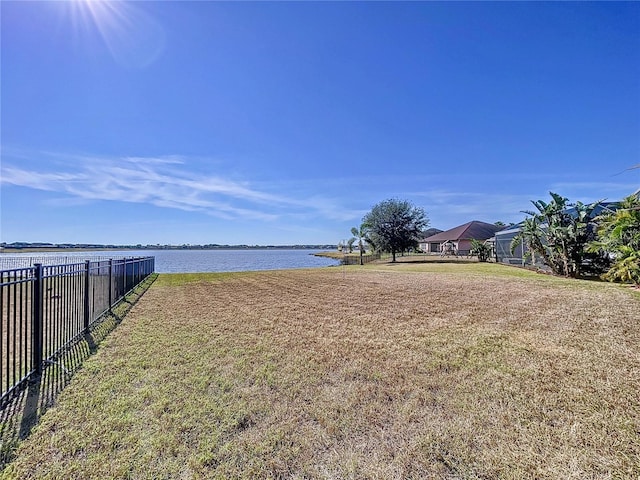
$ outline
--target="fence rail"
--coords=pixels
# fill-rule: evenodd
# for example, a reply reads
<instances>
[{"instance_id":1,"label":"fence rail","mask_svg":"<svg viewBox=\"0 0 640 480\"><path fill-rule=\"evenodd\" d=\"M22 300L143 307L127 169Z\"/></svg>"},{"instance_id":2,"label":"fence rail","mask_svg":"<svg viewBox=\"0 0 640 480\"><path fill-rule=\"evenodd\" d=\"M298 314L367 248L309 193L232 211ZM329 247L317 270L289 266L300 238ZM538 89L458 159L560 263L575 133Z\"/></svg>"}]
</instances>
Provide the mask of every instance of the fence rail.
<instances>
[{"instance_id":1,"label":"fence rail","mask_svg":"<svg viewBox=\"0 0 640 480\"><path fill-rule=\"evenodd\" d=\"M35 255L13 254L3 254L0 254L0 270L19 269L33 266L38 263L44 265L55 265L72 264L89 260L93 262L113 260L120 260L133 257L119 256L89 255L82 254L74 255Z\"/></svg>"},{"instance_id":2,"label":"fence rail","mask_svg":"<svg viewBox=\"0 0 640 480\"><path fill-rule=\"evenodd\" d=\"M36 264L32 266L0 271L0 331L1 335L0 352L0 408L33 377L40 375L47 364L55 363L62 354L81 339L101 317L117 304L134 288L155 271L155 257L140 257L138 258L110 259L53 265Z\"/></svg>"},{"instance_id":3,"label":"fence rail","mask_svg":"<svg viewBox=\"0 0 640 480\"><path fill-rule=\"evenodd\" d=\"M342 265L360 265L360 255L345 255L341 260ZM362 259L362 263L365 264L381 258L381 253L371 253L369 254L363 254Z\"/></svg>"}]
</instances>

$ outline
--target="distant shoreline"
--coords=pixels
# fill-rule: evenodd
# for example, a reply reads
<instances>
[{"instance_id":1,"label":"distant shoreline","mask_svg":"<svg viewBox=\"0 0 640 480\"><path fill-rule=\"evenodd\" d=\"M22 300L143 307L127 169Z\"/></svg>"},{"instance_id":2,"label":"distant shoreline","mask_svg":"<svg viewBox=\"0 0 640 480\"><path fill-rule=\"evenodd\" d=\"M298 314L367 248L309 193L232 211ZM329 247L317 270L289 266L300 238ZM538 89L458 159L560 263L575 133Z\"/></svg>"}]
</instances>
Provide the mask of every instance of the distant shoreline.
<instances>
[{"instance_id":1,"label":"distant shoreline","mask_svg":"<svg viewBox=\"0 0 640 480\"><path fill-rule=\"evenodd\" d=\"M234 246L217 246L213 247L197 246L190 246L186 247L178 246L173 247L165 246L143 246L139 247L135 246L112 246L90 247L29 247L17 248L5 247L0 250L0 255L8 253L27 253L50 252L57 252L61 253L70 252L85 252L108 251L146 251L157 251L186 250L197 251L220 250L333 250L337 247L330 245L299 245L277 246L246 246L240 245Z\"/></svg>"}]
</instances>

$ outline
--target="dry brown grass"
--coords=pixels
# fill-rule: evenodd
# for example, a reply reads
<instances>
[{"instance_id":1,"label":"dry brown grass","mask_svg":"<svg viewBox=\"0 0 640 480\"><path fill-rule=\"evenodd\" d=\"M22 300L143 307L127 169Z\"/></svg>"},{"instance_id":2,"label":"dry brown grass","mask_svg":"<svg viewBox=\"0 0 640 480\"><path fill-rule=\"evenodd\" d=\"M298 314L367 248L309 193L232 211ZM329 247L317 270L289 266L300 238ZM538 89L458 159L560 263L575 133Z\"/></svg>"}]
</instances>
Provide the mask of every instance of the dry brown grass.
<instances>
[{"instance_id":1,"label":"dry brown grass","mask_svg":"<svg viewBox=\"0 0 640 480\"><path fill-rule=\"evenodd\" d=\"M410 264L297 271L199 275L162 275L74 380L19 451L6 476L10 478L639 478L640 472L640 298L622 287L539 276L495 265Z\"/></svg>"}]
</instances>

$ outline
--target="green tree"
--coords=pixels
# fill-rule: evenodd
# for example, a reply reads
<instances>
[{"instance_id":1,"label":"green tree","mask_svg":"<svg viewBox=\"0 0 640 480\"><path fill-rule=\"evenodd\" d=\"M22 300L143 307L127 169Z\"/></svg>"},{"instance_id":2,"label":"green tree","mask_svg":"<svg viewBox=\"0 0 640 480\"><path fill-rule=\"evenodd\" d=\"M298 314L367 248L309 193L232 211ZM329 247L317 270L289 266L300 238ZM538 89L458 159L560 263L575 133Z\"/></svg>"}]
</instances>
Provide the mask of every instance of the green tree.
<instances>
[{"instance_id":1,"label":"green tree","mask_svg":"<svg viewBox=\"0 0 640 480\"><path fill-rule=\"evenodd\" d=\"M363 219L363 224L367 225L369 237L378 250L392 252L392 262L396 262L396 253L408 250L417 247L420 234L428 225L428 220L423 209L415 206L408 201L395 199L389 199L376 204Z\"/></svg>"},{"instance_id":2,"label":"green tree","mask_svg":"<svg viewBox=\"0 0 640 480\"><path fill-rule=\"evenodd\" d=\"M587 252L587 245L595 239L595 224L593 218L593 211L600 202L587 205L580 202L569 203L568 199L550 191L552 199L549 203L540 200L532 202L537 211L524 211L529 217L523 223L521 231L513 240L511 244L512 252L519 243L527 244L529 251L540 255L554 273L571 277L579 277L586 259L591 256L590 260L594 265L599 264L598 260L601 255Z\"/></svg>"},{"instance_id":3,"label":"green tree","mask_svg":"<svg viewBox=\"0 0 640 480\"><path fill-rule=\"evenodd\" d=\"M615 211L607 211L598 217L599 224L597 232L599 238L590 244L590 251L603 251L609 253L613 260L611 268L603 275L604 279L611 281L618 281L640 285L640 198L638 194L634 194L623 199Z\"/></svg>"}]
</instances>

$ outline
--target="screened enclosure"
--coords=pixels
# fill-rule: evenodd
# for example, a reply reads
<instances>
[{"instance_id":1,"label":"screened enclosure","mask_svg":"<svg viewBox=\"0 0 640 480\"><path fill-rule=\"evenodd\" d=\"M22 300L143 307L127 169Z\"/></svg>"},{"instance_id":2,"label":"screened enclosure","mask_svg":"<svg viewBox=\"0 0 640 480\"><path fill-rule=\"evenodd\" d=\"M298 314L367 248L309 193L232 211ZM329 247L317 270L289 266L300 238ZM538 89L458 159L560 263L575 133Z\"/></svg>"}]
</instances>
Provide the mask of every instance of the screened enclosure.
<instances>
[{"instance_id":1,"label":"screened enclosure","mask_svg":"<svg viewBox=\"0 0 640 480\"><path fill-rule=\"evenodd\" d=\"M513 240L520 232L522 223L510 227L495 233L495 254L498 262L514 265L545 267L541 257L533 252L529 252L527 246L519 242L511 252L511 244ZM604 213L615 211L619 202L601 202L595 207L591 213L591 219L597 219L596 217ZM571 208L564 211L570 215L575 216L576 208ZM595 228L593 225L589 228Z\"/></svg>"},{"instance_id":2,"label":"screened enclosure","mask_svg":"<svg viewBox=\"0 0 640 480\"><path fill-rule=\"evenodd\" d=\"M498 262L514 265L545 267L540 256L528 251L527 245L519 241L512 252L511 245L514 238L519 234L521 229L520 224L501 231L495 234L495 254Z\"/></svg>"}]
</instances>

